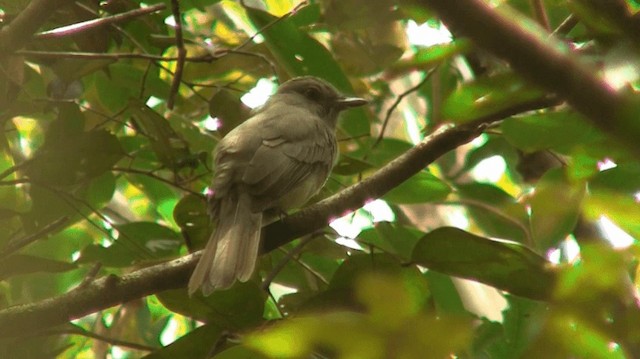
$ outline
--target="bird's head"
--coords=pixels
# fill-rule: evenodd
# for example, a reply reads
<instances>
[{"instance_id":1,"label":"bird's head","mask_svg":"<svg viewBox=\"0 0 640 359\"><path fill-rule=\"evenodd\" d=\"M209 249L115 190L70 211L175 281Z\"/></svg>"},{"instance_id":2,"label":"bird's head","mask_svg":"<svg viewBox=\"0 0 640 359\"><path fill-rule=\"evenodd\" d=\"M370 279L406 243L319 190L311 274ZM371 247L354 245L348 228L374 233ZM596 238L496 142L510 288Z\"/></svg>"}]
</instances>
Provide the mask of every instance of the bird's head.
<instances>
[{"instance_id":1,"label":"bird's head","mask_svg":"<svg viewBox=\"0 0 640 359\"><path fill-rule=\"evenodd\" d=\"M342 111L349 108L365 105L368 101L364 99L356 97L348 97L341 94L337 89L327 82L319 78L311 76L305 76L291 79L281 85L276 92L277 97L281 98L285 97L294 102L302 106L308 106L310 110L314 112L334 126L336 125L338 115Z\"/></svg>"}]
</instances>

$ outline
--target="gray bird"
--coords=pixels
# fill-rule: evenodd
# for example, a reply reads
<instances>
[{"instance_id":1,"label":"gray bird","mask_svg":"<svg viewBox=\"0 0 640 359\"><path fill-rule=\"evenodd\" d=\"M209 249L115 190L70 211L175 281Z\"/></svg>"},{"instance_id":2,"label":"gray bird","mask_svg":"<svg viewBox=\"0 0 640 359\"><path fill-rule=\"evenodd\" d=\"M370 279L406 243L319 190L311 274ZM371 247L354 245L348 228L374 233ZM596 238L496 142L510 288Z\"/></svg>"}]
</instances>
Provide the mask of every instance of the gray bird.
<instances>
[{"instance_id":1,"label":"gray bird","mask_svg":"<svg viewBox=\"0 0 640 359\"><path fill-rule=\"evenodd\" d=\"M337 154L335 130L339 113L347 108L360 106L368 103L364 99L344 96L328 83L316 77L298 77L285 82L252 117L228 133L219 143L214 151L215 173L211 186L212 194L209 198L210 213L216 226L190 279L188 287L190 296L200 288L205 296L216 290L229 288L236 280L244 282L250 279L255 267L259 250L261 228L289 209L299 207L319 191L326 181L334 164Z\"/></svg>"}]
</instances>

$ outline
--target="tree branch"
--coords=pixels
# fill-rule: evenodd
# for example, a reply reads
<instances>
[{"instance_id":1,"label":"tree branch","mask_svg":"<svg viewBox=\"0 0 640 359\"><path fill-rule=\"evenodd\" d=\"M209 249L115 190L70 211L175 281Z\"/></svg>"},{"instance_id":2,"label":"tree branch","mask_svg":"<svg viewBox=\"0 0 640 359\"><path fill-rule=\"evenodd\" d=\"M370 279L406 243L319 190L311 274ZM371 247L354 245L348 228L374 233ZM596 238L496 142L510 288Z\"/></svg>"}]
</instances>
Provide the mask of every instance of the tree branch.
<instances>
[{"instance_id":1,"label":"tree branch","mask_svg":"<svg viewBox=\"0 0 640 359\"><path fill-rule=\"evenodd\" d=\"M156 4L149 6L143 7L126 12L94 19L64 26L35 34L34 38L42 39L57 38L75 35L82 32L96 28L126 21L138 17L163 10L166 8L166 4Z\"/></svg>"},{"instance_id":2,"label":"tree branch","mask_svg":"<svg viewBox=\"0 0 640 359\"><path fill-rule=\"evenodd\" d=\"M19 13L13 21L0 29L0 57L6 56L21 48L30 40L33 35L57 9L61 8L74 2L74 0L32 0L23 11Z\"/></svg>"},{"instance_id":3,"label":"tree branch","mask_svg":"<svg viewBox=\"0 0 640 359\"><path fill-rule=\"evenodd\" d=\"M364 180L328 198L268 226L263 229L265 237L262 253L271 251L301 236L323 228L333 219L360 207L368 201L380 197L417 173L441 156L479 136L486 125L521 112L549 107L558 103L556 98L543 98L477 120L462 126L443 129L426 138L416 146L392 161ZM200 255L199 252L175 260L141 269L121 277L107 276L81 286L65 294L34 303L19 305L0 310L0 337L18 336L22 333L32 333L76 319L103 309L166 290L184 287Z\"/></svg>"},{"instance_id":4,"label":"tree branch","mask_svg":"<svg viewBox=\"0 0 640 359\"><path fill-rule=\"evenodd\" d=\"M73 290L65 294L38 302L10 307L0 311L0 337L31 335L38 331L46 329L95 312L101 309L107 308L161 291L183 287L192 271L197 259L197 255L189 255L172 261L138 270L119 278L113 275L100 278L91 283Z\"/></svg>"},{"instance_id":5,"label":"tree branch","mask_svg":"<svg viewBox=\"0 0 640 359\"><path fill-rule=\"evenodd\" d=\"M435 10L446 24L467 36L479 46L509 63L513 69L530 82L562 97L574 108L602 130L612 135L636 153L640 153L640 122L636 120L637 111L640 106L640 100L623 92L617 92L604 81L596 76L597 71L586 66L570 53L565 45L542 31L536 32L513 21L515 13L495 10L486 2L481 0L420 0L424 5Z\"/></svg>"}]
</instances>

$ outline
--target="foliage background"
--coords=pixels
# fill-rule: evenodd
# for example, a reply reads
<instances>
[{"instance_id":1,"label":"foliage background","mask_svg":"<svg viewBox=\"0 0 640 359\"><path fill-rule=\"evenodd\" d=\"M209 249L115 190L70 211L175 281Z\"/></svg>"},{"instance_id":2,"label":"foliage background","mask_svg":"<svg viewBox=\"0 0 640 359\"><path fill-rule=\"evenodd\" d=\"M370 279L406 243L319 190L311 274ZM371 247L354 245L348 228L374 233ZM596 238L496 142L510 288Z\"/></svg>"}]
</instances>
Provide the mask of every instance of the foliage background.
<instances>
[{"instance_id":1,"label":"foliage background","mask_svg":"<svg viewBox=\"0 0 640 359\"><path fill-rule=\"evenodd\" d=\"M136 1L0 0L0 121L0 358L269 358L516 358L631 358L640 356L640 325L637 292L640 178L638 108L638 4L631 0L431 1L408 0L236 1L195 0L143 2ZM219 138L250 115L240 98L265 78L276 82L307 74L323 77L346 93L370 98L370 106L345 113L339 131L341 157L323 192L311 202L321 201L265 229L265 251L254 279L207 298L186 296L185 283L198 257L187 254L201 248L211 231L202 196L211 177L210 154ZM356 228L349 242L326 223L344 215L337 223ZM432 41L433 34L443 29L443 20L453 35L445 42ZM425 24L417 39L407 35L418 24ZM210 131L217 118L221 128Z\"/></svg>"}]
</instances>

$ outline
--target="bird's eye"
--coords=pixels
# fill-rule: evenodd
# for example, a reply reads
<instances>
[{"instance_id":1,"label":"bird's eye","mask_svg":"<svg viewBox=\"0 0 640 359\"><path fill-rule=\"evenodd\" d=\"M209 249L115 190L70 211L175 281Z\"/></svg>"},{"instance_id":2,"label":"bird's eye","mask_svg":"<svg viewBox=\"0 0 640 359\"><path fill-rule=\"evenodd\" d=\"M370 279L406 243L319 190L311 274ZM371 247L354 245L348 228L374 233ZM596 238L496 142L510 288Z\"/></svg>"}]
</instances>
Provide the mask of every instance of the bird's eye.
<instances>
[{"instance_id":1,"label":"bird's eye","mask_svg":"<svg viewBox=\"0 0 640 359\"><path fill-rule=\"evenodd\" d=\"M316 100L320 98L320 92L318 88L314 87L309 87L304 90L304 94L307 98L312 100Z\"/></svg>"}]
</instances>

